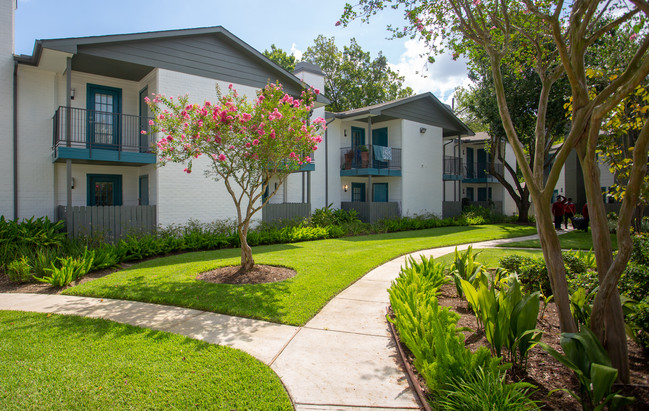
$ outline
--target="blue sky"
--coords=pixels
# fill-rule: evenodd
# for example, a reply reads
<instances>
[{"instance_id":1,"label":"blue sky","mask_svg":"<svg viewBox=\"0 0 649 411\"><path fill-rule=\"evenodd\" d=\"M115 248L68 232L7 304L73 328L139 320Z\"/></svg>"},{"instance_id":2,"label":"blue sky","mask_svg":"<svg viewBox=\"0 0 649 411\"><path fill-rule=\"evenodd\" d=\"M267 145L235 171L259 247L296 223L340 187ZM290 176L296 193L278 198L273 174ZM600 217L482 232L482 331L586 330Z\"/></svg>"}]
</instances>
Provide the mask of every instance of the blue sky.
<instances>
[{"instance_id":1,"label":"blue sky","mask_svg":"<svg viewBox=\"0 0 649 411\"><path fill-rule=\"evenodd\" d=\"M393 67L406 77L406 83L417 92L432 92L443 101L450 103L453 91L458 86L467 84L465 65L461 62L454 62L447 56L438 56L435 64L429 64L419 55L427 50L415 40L386 40L389 35L385 28L388 24L399 25L403 23L403 12L390 11L376 17L367 25L356 21L346 28L334 26L348 0L282 0L273 2L266 0L111 0L19 0L16 15L15 49L17 54L32 54L35 39L62 38L211 26L221 25L259 51L270 49L271 44L298 54L307 48L319 34L336 37L336 44L341 48L354 36L363 49L371 51L373 58L381 50Z\"/></svg>"}]
</instances>

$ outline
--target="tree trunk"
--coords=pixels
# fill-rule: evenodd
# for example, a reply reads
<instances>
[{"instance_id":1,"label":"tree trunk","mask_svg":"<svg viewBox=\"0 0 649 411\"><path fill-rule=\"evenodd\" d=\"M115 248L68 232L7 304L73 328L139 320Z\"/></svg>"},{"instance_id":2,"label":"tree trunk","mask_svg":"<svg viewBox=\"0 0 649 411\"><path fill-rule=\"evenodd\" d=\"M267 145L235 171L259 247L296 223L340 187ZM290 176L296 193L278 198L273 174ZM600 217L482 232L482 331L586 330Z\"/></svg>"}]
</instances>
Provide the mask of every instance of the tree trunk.
<instances>
[{"instance_id":1,"label":"tree trunk","mask_svg":"<svg viewBox=\"0 0 649 411\"><path fill-rule=\"evenodd\" d=\"M629 380L629 368L628 351L623 311L619 294L616 288L611 294L607 301L598 304L598 298L593 305L593 310L591 314L591 328L609 354L612 364L618 371L618 379L627 384ZM578 152L582 167L592 233L593 247L597 263L598 278L601 285L608 274L619 277L620 273L614 273L608 272L613 262L612 248L605 208L601 193L599 170L598 166L593 159L586 159L581 148Z\"/></svg>"},{"instance_id":2,"label":"tree trunk","mask_svg":"<svg viewBox=\"0 0 649 411\"><path fill-rule=\"evenodd\" d=\"M550 282L558 312L560 323L560 328L562 332L577 332L577 327L570 309L570 303L564 263L558 237L555 230L549 203L539 198L534 200L536 213L537 228L545 261L547 265Z\"/></svg>"},{"instance_id":3,"label":"tree trunk","mask_svg":"<svg viewBox=\"0 0 649 411\"><path fill-rule=\"evenodd\" d=\"M244 273L248 271L254 267L254 261L251 248L247 242L247 234L249 227L249 220L247 220L238 226L238 232L241 245L241 269Z\"/></svg>"},{"instance_id":4,"label":"tree trunk","mask_svg":"<svg viewBox=\"0 0 649 411\"><path fill-rule=\"evenodd\" d=\"M642 232L642 221L644 214L645 206L643 205L638 205L636 208L635 212L634 221L634 229L636 233Z\"/></svg>"},{"instance_id":5,"label":"tree trunk","mask_svg":"<svg viewBox=\"0 0 649 411\"><path fill-rule=\"evenodd\" d=\"M521 198L521 200L517 201L517 205L519 213L518 220L519 223L528 223L529 221L529 214L530 204L529 200L525 198Z\"/></svg>"}]
</instances>

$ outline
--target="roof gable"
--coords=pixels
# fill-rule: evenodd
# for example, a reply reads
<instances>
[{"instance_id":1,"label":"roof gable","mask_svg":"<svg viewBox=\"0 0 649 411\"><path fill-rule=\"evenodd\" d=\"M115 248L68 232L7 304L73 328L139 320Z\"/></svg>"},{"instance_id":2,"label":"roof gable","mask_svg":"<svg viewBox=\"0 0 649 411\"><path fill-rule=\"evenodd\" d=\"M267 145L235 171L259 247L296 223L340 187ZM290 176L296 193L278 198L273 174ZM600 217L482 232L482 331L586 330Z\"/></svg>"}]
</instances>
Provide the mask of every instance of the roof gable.
<instances>
[{"instance_id":1,"label":"roof gable","mask_svg":"<svg viewBox=\"0 0 649 411\"><path fill-rule=\"evenodd\" d=\"M443 136L470 135L474 135L473 131L468 128L459 118L457 118L450 108L437 99L431 92L421 94L392 101L362 108L334 114L337 118L347 118L360 116L377 117L384 120L391 119L404 119L439 127L443 129Z\"/></svg>"},{"instance_id":2,"label":"roof gable","mask_svg":"<svg viewBox=\"0 0 649 411\"><path fill-rule=\"evenodd\" d=\"M81 71L133 80L139 80L154 68L161 68L254 87L262 88L269 82L279 81L289 94L299 95L302 89L302 81L271 61L256 50L220 26L203 28L89 37L43 40L38 41L30 63L25 57L19 60L25 63L38 64L42 48L46 48L66 52L73 54L73 69ZM328 100L320 95L318 100L326 104Z\"/></svg>"}]
</instances>

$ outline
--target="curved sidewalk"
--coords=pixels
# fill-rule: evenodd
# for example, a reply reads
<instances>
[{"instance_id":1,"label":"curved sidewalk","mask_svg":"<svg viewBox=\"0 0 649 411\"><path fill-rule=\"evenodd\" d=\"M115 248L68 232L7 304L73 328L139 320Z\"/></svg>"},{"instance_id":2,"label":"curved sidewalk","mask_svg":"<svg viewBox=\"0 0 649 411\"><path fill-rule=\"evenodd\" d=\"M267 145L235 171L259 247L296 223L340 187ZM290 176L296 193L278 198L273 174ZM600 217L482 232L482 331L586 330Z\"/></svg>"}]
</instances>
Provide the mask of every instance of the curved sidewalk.
<instances>
[{"instance_id":1,"label":"curved sidewalk","mask_svg":"<svg viewBox=\"0 0 649 411\"><path fill-rule=\"evenodd\" d=\"M104 319L183 335L215 344L227 345L247 352L270 366L280 377L287 389L297 410L353 409L392 410L416 409L420 408L402 367L385 318L386 308L389 301L387 290L398 274L407 257L423 255L437 257L454 251L456 246L451 246L415 252L392 260L374 269L336 296L314 317L303 328L183 308L130 301L56 295L0 293L0 310L12 310L77 315ZM486 248L506 243L538 238L534 235L509 239L495 240L457 246L461 250L471 245L475 248Z\"/></svg>"}]
</instances>

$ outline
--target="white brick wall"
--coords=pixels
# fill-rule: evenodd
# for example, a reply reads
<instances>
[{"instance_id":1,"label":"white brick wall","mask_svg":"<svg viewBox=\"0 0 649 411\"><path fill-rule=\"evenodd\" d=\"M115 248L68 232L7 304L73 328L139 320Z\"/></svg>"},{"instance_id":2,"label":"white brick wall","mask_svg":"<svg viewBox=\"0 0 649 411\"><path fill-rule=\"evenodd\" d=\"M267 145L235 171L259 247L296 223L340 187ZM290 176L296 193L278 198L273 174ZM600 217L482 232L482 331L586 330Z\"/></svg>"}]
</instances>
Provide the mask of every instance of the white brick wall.
<instances>
[{"instance_id":1,"label":"white brick wall","mask_svg":"<svg viewBox=\"0 0 649 411\"><path fill-rule=\"evenodd\" d=\"M0 144L2 148L0 152L0 214L8 218L14 218L13 211L13 92L13 78L14 64L13 60L14 42L14 0L0 0Z\"/></svg>"},{"instance_id":2,"label":"white brick wall","mask_svg":"<svg viewBox=\"0 0 649 411\"><path fill-rule=\"evenodd\" d=\"M442 216L442 178L443 166L441 162L442 156L442 128L435 127L406 120L402 120L402 127L402 215L411 216L415 214L432 213ZM420 133L421 127L427 128L425 133Z\"/></svg>"},{"instance_id":3,"label":"white brick wall","mask_svg":"<svg viewBox=\"0 0 649 411\"><path fill-rule=\"evenodd\" d=\"M223 182L205 176L204 171L209 169L210 159L200 158L193 163L193 171L190 175L183 172L185 166L178 164L169 164L157 169L158 196L157 200L158 208L158 224L165 226L173 223L182 224L192 219L208 223L217 219L236 218L237 213L235 205ZM202 103L206 100L213 101L217 99L215 87L217 83L223 94L227 94L229 83L161 69L158 72L156 89L161 93L173 97L188 94L191 102ZM240 94L252 99L256 96L257 89L242 85L235 84L234 86ZM261 212L254 215L255 221L261 220Z\"/></svg>"}]
</instances>

